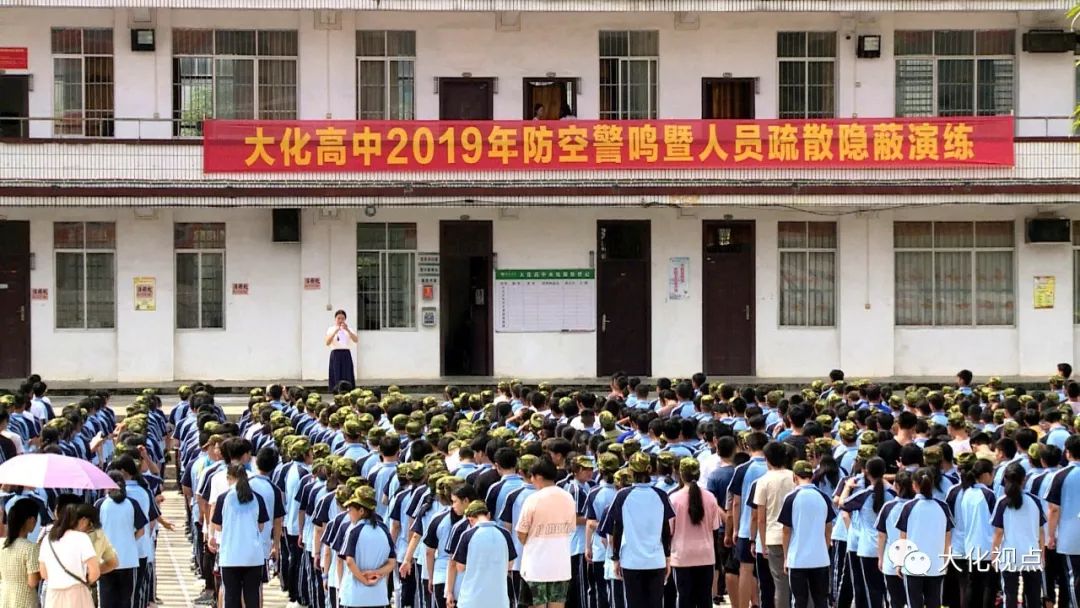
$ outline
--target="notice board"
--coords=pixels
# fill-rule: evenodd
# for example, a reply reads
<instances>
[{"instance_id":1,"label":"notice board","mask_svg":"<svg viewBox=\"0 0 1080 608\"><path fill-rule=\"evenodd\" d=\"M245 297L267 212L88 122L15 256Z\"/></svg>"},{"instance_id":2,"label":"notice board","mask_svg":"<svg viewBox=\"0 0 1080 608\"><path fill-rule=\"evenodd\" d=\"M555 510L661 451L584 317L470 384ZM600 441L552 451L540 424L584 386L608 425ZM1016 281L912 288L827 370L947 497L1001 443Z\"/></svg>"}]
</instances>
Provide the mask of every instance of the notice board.
<instances>
[{"instance_id":1,"label":"notice board","mask_svg":"<svg viewBox=\"0 0 1080 608\"><path fill-rule=\"evenodd\" d=\"M500 269L495 272L495 331L501 333L556 332L586 332L595 331L596 322L595 273L594 269Z\"/></svg>"}]
</instances>

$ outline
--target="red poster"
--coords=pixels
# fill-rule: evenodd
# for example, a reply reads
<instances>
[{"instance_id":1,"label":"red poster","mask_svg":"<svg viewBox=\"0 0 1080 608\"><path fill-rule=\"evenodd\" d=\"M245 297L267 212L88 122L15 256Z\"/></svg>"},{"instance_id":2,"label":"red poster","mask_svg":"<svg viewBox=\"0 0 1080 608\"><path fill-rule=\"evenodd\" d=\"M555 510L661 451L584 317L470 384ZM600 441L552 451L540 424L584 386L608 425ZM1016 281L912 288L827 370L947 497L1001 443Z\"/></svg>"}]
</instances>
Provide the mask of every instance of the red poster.
<instances>
[{"instance_id":1,"label":"red poster","mask_svg":"<svg viewBox=\"0 0 1080 608\"><path fill-rule=\"evenodd\" d=\"M204 139L204 171L208 173L309 173L313 172L533 170L791 168L935 168L1014 165L1013 117L996 117L900 118L832 120L796 120L512 121L206 121Z\"/></svg>"},{"instance_id":2,"label":"red poster","mask_svg":"<svg viewBox=\"0 0 1080 608\"><path fill-rule=\"evenodd\" d=\"M0 47L0 69L15 69L17 70L28 69L28 51L27 47Z\"/></svg>"}]
</instances>

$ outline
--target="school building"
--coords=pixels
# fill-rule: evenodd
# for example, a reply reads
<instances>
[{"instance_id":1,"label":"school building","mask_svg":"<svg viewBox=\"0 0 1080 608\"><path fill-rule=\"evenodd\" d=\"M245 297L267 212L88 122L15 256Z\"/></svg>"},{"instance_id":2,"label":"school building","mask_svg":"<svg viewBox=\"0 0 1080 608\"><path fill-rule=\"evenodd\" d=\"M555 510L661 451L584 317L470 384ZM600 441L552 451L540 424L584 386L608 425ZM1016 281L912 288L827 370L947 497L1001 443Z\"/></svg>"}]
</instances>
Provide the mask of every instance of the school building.
<instances>
[{"instance_id":1,"label":"school building","mask_svg":"<svg viewBox=\"0 0 1080 608\"><path fill-rule=\"evenodd\" d=\"M806 377L840 366L853 376L948 376L965 367L982 374L1046 376L1058 361L1080 361L1080 146L1071 117L1080 97L1077 39L1065 14L1070 0L579 0L19 0L0 16L0 379L35 372L53 380L136 381L302 378L316 384L327 377L325 334L339 308L359 332L358 379L435 379L445 376L589 378L611 374Z\"/></svg>"}]
</instances>

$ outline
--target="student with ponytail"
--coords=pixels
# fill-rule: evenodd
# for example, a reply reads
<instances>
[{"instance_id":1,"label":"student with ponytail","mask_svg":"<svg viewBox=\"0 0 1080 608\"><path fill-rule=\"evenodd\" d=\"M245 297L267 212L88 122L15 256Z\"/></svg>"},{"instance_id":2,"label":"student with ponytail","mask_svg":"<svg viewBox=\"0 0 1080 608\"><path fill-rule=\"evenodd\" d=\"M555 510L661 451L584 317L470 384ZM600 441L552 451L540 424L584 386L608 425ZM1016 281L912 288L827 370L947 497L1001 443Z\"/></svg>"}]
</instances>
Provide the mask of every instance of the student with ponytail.
<instances>
[{"instance_id":1,"label":"student with ponytail","mask_svg":"<svg viewBox=\"0 0 1080 608\"><path fill-rule=\"evenodd\" d=\"M961 462L961 484L952 488L946 500L954 519L954 527L952 535L952 546L954 561L961 571L961 591L965 606L971 608L993 608L998 581L989 560L993 531L990 525L990 518L996 499L990 487L993 481L994 466L991 461L965 455Z\"/></svg>"},{"instance_id":2,"label":"student with ponytail","mask_svg":"<svg viewBox=\"0 0 1080 608\"><path fill-rule=\"evenodd\" d=\"M249 483L245 465L235 462L228 466L226 473L230 488L219 496L212 510L210 548L217 554L223 590L223 608L241 608L261 605L261 587L265 563L264 546L260 540L262 531L271 518L262 497L254 492Z\"/></svg>"},{"instance_id":3,"label":"student with ponytail","mask_svg":"<svg viewBox=\"0 0 1080 608\"><path fill-rule=\"evenodd\" d=\"M147 517L135 498L128 497L126 481L120 472L114 470L108 474L118 487L108 493L106 497L99 499L95 505L98 509L102 530L117 554L117 564L116 568L102 575L99 581L99 603L103 606L122 608L134 608L136 579L139 566L139 558L137 541L146 533Z\"/></svg>"},{"instance_id":4,"label":"student with ponytail","mask_svg":"<svg viewBox=\"0 0 1080 608\"><path fill-rule=\"evenodd\" d=\"M685 457L678 462L679 476L683 485L669 496L675 515L671 543L671 565L677 592L677 608L712 608L712 582L716 564L715 535L720 525L720 508L712 493L703 491L698 483L700 476L700 464L695 458Z\"/></svg>"},{"instance_id":5,"label":"student with ponytail","mask_svg":"<svg viewBox=\"0 0 1080 608\"><path fill-rule=\"evenodd\" d=\"M859 569L862 580L861 597L857 576L855 580L855 593L856 605L860 608L882 608L885 600L885 581L878 565L877 545L878 537L875 525L878 517L886 502L895 498L893 490L885 485L886 462L881 458L876 456L867 460L863 470L864 488L850 495L842 504L843 516L849 527L849 552L854 545L857 561L851 564L852 569Z\"/></svg>"},{"instance_id":6,"label":"student with ponytail","mask_svg":"<svg viewBox=\"0 0 1080 608\"><path fill-rule=\"evenodd\" d=\"M917 492L915 499L904 505L897 522L901 540L910 540L919 551L906 557L901 568L907 591L908 608L939 608L942 604L942 585L947 564L945 558L951 541L950 536L954 525L947 504L933 497L936 480L935 472L927 468L920 468L913 474L913 482Z\"/></svg>"},{"instance_id":7,"label":"student with ponytail","mask_svg":"<svg viewBox=\"0 0 1080 608\"><path fill-rule=\"evenodd\" d=\"M1046 519L1039 500L1023 490L1026 474L1025 469L1018 463L1007 464L1002 477L1004 496L997 500L993 513L992 524L994 528L992 555L1001 574L1005 600L1005 608L1019 608L1020 581L1023 580L1023 606L1039 606L1042 600L1042 554L1045 539L1043 529Z\"/></svg>"},{"instance_id":8,"label":"student with ponytail","mask_svg":"<svg viewBox=\"0 0 1080 608\"><path fill-rule=\"evenodd\" d=\"M893 482L893 489L898 497L885 503L876 520L878 565L885 578L886 588L888 594L889 604L892 608L902 608L906 603L906 590L899 570L901 565L892 560L893 554L887 549L899 540L900 534L897 524L903 506L913 499L915 494L911 472L901 469L896 475Z\"/></svg>"}]
</instances>

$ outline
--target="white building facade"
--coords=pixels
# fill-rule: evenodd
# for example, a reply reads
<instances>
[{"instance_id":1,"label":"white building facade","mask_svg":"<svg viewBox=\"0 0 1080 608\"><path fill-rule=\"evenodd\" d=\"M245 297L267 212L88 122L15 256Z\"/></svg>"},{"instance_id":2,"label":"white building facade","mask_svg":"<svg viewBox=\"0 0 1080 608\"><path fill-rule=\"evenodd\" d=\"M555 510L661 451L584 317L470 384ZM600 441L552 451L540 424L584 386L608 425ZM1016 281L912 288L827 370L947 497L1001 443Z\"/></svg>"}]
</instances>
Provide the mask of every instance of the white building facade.
<instances>
[{"instance_id":1,"label":"white building facade","mask_svg":"<svg viewBox=\"0 0 1080 608\"><path fill-rule=\"evenodd\" d=\"M37 372L50 379L130 382L199 379L326 379L325 333L335 310L345 309L361 340L356 352L358 381L451 377L592 378L620 370L640 375L806 377L837 367L859 376L943 377L977 364L976 374L1046 376L1058 361L1080 360L1080 223L1080 146L1070 118L1080 95L1075 51L1031 52L1025 34L1069 30L1063 0L773 2L664 0L553 3L536 0L247 0L23 0L0 13L0 331L7 337L0 359L0 378ZM223 173L205 172L201 139L203 118L255 120L530 120L540 104L544 119L772 119L1013 116L1014 166L883 169L741 168ZM1032 218L1069 231L1032 243Z\"/></svg>"}]
</instances>

